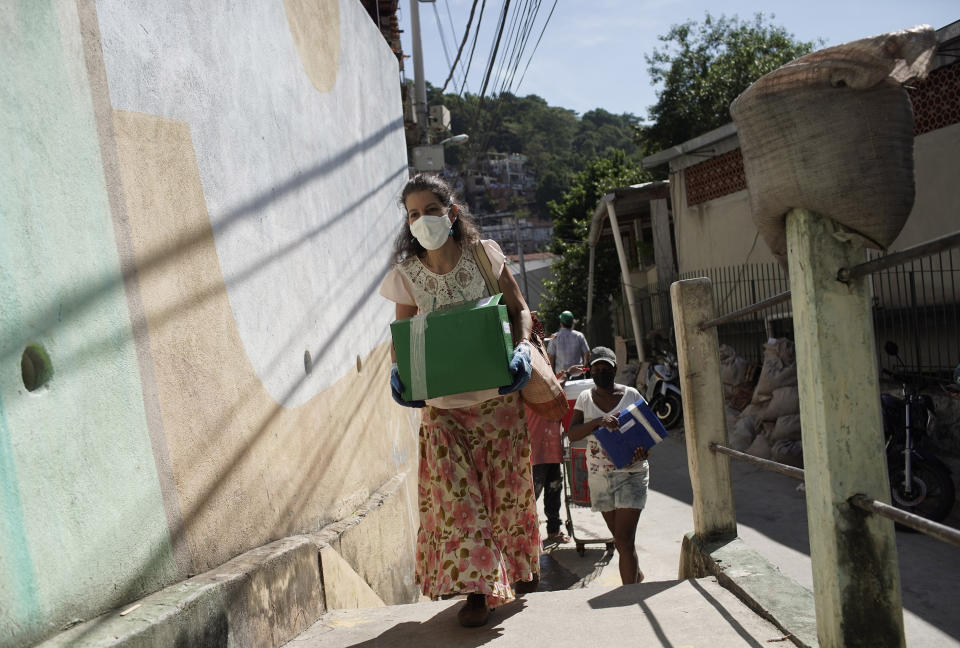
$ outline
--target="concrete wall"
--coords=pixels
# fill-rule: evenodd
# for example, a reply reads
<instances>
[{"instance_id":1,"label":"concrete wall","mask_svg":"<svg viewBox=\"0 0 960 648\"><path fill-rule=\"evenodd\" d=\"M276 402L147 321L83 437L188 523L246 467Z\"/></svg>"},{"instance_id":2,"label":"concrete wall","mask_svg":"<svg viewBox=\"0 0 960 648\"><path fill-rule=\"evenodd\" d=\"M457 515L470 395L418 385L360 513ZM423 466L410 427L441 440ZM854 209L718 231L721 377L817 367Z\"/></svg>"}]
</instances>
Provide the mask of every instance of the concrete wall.
<instances>
[{"instance_id":1,"label":"concrete wall","mask_svg":"<svg viewBox=\"0 0 960 648\"><path fill-rule=\"evenodd\" d=\"M775 262L761 238L753 245L757 231L751 216L748 191L743 190L697 205L689 206L686 199L685 172L690 161L681 159L671 164L670 179L680 273L699 269L726 266ZM916 191L914 206L903 230L889 249L896 251L957 230L957 214L960 210L960 184L957 179L960 168L960 124L954 124L915 137L914 160ZM719 144L721 151L737 147L736 138Z\"/></svg>"},{"instance_id":2,"label":"concrete wall","mask_svg":"<svg viewBox=\"0 0 960 648\"><path fill-rule=\"evenodd\" d=\"M960 181L960 123L918 135L914 141L914 162L916 191L913 209L901 233L891 246L891 250L900 250L955 231L960 227Z\"/></svg>"},{"instance_id":3,"label":"concrete wall","mask_svg":"<svg viewBox=\"0 0 960 648\"><path fill-rule=\"evenodd\" d=\"M762 240L753 241L757 231L751 215L748 191L740 191L703 203L691 206L687 205L684 170L670 174L671 192L679 273L723 266L774 262L774 258Z\"/></svg>"},{"instance_id":4,"label":"concrete wall","mask_svg":"<svg viewBox=\"0 0 960 648\"><path fill-rule=\"evenodd\" d=\"M311 532L348 515L397 474L415 475L417 415L393 405L386 386L391 305L375 295L400 215L396 200L407 174L396 58L356 0L237 0L227 3L35 0L0 11L0 234L0 606L0 646L22 646L286 535ZM404 487L396 525L372 530L365 551L388 545L396 560L382 569L408 572L416 522L412 488ZM386 573L366 576L384 602L416 600L412 577ZM30 374L49 358L49 383L29 392Z\"/></svg>"}]
</instances>

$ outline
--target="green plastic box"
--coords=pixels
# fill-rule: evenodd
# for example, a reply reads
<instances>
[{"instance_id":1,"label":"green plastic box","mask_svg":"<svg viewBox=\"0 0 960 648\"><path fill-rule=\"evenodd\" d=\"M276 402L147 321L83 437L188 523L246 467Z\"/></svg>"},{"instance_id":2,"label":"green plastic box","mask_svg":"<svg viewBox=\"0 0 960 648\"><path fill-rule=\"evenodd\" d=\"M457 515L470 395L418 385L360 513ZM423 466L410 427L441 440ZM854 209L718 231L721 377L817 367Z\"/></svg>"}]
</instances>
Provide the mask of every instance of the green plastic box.
<instances>
[{"instance_id":1,"label":"green plastic box","mask_svg":"<svg viewBox=\"0 0 960 648\"><path fill-rule=\"evenodd\" d=\"M427 314L392 322L391 331L399 375L404 385L403 399L417 400L493 388L509 384L513 381L509 366L513 348L507 308L500 303L502 293ZM418 366L418 379L411 376L413 364Z\"/></svg>"}]
</instances>

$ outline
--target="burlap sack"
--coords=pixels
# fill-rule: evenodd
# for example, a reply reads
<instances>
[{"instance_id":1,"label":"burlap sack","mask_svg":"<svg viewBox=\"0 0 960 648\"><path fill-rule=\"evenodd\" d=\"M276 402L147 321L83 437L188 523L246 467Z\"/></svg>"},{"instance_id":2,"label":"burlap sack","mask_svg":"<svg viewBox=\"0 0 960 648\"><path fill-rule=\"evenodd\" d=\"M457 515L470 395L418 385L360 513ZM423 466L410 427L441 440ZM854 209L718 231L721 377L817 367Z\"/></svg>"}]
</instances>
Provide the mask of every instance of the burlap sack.
<instances>
[{"instance_id":1,"label":"burlap sack","mask_svg":"<svg viewBox=\"0 0 960 648\"><path fill-rule=\"evenodd\" d=\"M746 451L755 438L757 431L757 424L755 419L749 416L741 416L736 422L732 428L729 428L728 437L731 448L740 451Z\"/></svg>"},{"instance_id":2,"label":"burlap sack","mask_svg":"<svg viewBox=\"0 0 960 648\"><path fill-rule=\"evenodd\" d=\"M757 434L750 446L745 451L746 453L760 458L767 459L771 459L771 447L768 440L764 434Z\"/></svg>"},{"instance_id":3,"label":"burlap sack","mask_svg":"<svg viewBox=\"0 0 960 648\"><path fill-rule=\"evenodd\" d=\"M764 346L764 352L763 363L759 379L755 388L752 402L756 404L764 403L770 400L774 389L780 386L797 385L795 359L795 350L793 342L786 338L769 339Z\"/></svg>"},{"instance_id":4,"label":"burlap sack","mask_svg":"<svg viewBox=\"0 0 960 648\"><path fill-rule=\"evenodd\" d=\"M773 442L770 452L772 460L799 468L803 468L803 463L802 442L798 440L787 440Z\"/></svg>"},{"instance_id":5,"label":"burlap sack","mask_svg":"<svg viewBox=\"0 0 960 648\"><path fill-rule=\"evenodd\" d=\"M725 391L725 398L728 406L735 410L740 411L747 407L751 400L754 387L748 383L742 383L731 388L728 395Z\"/></svg>"},{"instance_id":6,"label":"burlap sack","mask_svg":"<svg viewBox=\"0 0 960 648\"><path fill-rule=\"evenodd\" d=\"M927 75L937 43L934 30L927 25L823 49L800 58L758 79L731 104L730 113L737 127L753 218L761 236L779 262L786 268L785 213L796 207L822 213L862 236L871 247L887 248L899 234L912 208L914 197L913 152L913 118L910 100L901 83Z\"/></svg>"},{"instance_id":7,"label":"burlap sack","mask_svg":"<svg viewBox=\"0 0 960 648\"><path fill-rule=\"evenodd\" d=\"M747 363L745 359L739 356L731 346L723 344L719 346L719 358L721 366L720 372L722 384L726 387L736 386L744 381L747 368Z\"/></svg>"},{"instance_id":8,"label":"burlap sack","mask_svg":"<svg viewBox=\"0 0 960 648\"><path fill-rule=\"evenodd\" d=\"M777 418L774 429L770 436L771 441L775 443L779 441L787 441L800 440L802 434L800 413L782 416Z\"/></svg>"},{"instance_id":9,"label":"burlap sack","mask_svg":"<svg viewBox=\"0 0 960 648\"><path fill-rule=\"evenodd\" d=\"M799 414L799 399L797 386L787 386L774 389L771 399L766 405L764 412L764 420L778 421L780 418L788 415Z\"/></svg>"}]
</instances>

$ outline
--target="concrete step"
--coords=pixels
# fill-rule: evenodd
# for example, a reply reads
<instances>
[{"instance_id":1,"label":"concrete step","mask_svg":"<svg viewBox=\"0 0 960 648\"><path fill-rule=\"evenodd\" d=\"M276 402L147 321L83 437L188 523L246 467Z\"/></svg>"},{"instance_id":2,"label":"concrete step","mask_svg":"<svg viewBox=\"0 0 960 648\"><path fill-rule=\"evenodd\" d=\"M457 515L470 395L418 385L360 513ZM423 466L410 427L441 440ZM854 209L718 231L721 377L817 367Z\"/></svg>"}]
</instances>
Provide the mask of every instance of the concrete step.
<instances>
[{"instance_id":1,"label":"concrete step","mask_svg":"<svg viewBox=\"0 0 960 648\"><path fill-rule=\"evenodd\" d=\"M325 614L309 629L286 645L291 648L335 648L351 646L476 648L481 645L499 648L540 646L582 648L586 646L671 646L675 648L722 648L746 646L793 646L782 632L757 615L711 578L693 580L648 582L634 585L612 587L595 584L587 588L533 593L493 611L486 627L462 628L455 617L463 599L373 608L331 611Z\"/></svg>"}]
</instances>

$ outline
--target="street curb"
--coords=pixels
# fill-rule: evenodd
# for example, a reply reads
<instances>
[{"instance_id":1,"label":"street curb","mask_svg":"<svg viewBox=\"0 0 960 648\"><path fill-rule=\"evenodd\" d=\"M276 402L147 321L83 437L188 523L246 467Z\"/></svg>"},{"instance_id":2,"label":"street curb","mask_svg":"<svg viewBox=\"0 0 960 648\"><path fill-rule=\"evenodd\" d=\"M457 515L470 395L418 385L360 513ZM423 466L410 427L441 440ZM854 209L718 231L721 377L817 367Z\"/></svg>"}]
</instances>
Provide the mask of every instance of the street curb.
<instances>
[{"instance_id":1,"label":"street curb","mask_svg":"<svg viewBox=\"0 0 960 648\"><path fill-rule=\"evenodd\" d=\"M691 532L683 536L678 579L699 578L709 575L716 577L719 583L733 593L750 608L782 630L794 644L802 648L817 648L819 644L817 635L814 598L811 592L786 575L738 538L707 543L701 541Z\"/></svg>"},{"instance_id":2,"label":"street curb","mask_svg":"<svg viewBox=\"0 0 960 648\"><path fill-rule=\"evenodd\" d=\"M254 646L261 648L279 646L291 640L308 628L327 611L320 553L332 547L339 552L345 535L378 510L399 491L407 475L400 473L389 480L349 517L329 525L314 533L290 536L248 551L211 570L172 585L63 632L39 644L36 648L154 648L158 646L175 646L179 648L208 648L214 646Z\"/></svg>"}]
</instances>

